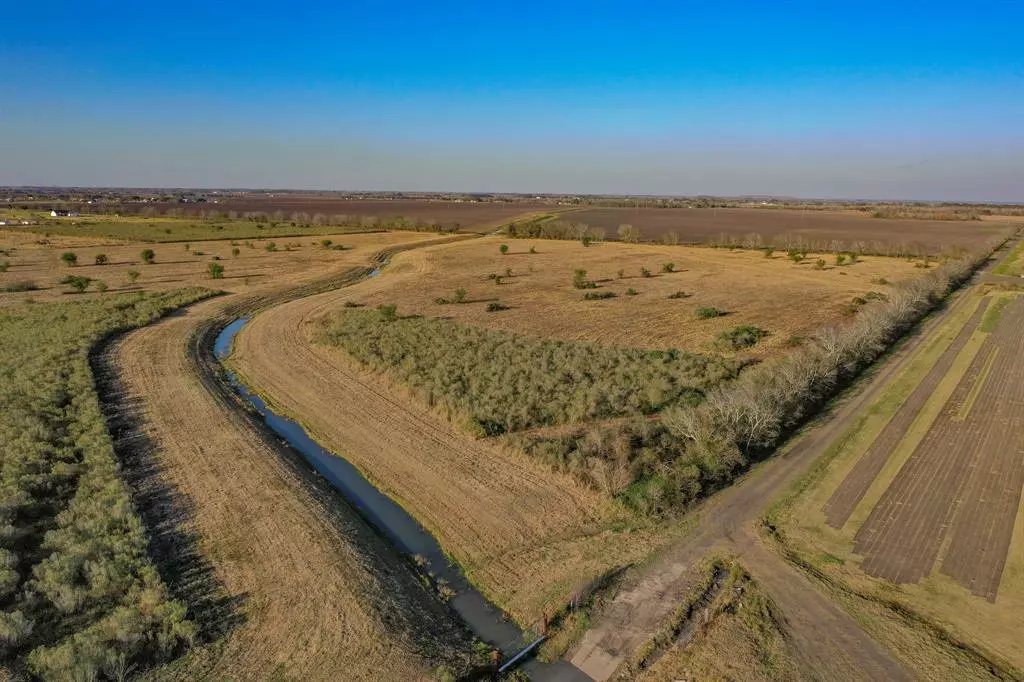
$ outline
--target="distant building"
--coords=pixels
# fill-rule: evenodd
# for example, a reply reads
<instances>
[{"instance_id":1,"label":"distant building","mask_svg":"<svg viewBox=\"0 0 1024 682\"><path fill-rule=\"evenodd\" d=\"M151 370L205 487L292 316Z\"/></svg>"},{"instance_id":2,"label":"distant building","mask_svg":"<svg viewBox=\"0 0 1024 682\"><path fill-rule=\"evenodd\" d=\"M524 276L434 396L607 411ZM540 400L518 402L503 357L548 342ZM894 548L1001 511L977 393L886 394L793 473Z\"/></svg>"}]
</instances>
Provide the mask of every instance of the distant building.
<instances>
[{"instance_id":1,"label":"distant building","mask_svg":"<svg viewBox=\"0 0 1024 682\"><path fill-rule=\"evenodd\" d=\"M69 210L65 209L53 209L50 213L51 217L77 217L80 215L78 211Z\"/></svg>"}]
</instances>

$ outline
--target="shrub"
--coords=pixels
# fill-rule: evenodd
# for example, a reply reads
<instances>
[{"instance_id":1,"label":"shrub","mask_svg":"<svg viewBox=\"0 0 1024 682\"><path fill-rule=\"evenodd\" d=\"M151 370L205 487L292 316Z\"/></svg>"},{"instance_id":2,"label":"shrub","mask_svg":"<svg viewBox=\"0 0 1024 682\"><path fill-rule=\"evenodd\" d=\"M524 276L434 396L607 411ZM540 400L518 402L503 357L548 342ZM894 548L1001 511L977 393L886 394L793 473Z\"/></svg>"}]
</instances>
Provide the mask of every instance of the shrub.
<instances>
[{"instance_id":1,"label":"shrub","mask_svg":"<svg viewBox=\"0 0 1024 682\"><path fill-rule=\"evenodd\" d=\"M141 251L140 255L142 260L144 264L153 264L155 261L155 252L151 249L148 248Z\"/></svg>"},{"instance_id":2,"label":"shrub","mask_svg":"<svg viewBox=\"0 0 1024 682\"><path fill-rule=\"evenodd\" d=\"M881 301L887 301L889 298L887 294L881 292L875 291L870 291L865 294L864 298L870 301L876 300Z\"/></svg>"},{"instance_id":3,"label":"shrub","mask_svg":"<svg viewBox=\"0 0 1024 682\"><path fill-rule=\"evenodd\" d=\"M646 268L640 268L640 273L643 278L649 278L653 276L651 272L651 271Z\"/></svg>"},{"instance_id":4,"label":"shrub","mask_svg":"<svg viewBox=\"0 0 1024 682\"><path fill-rule=\"evenodd\" d=\"M584 296L584 300L601 300L608 299L616 297L616 294L614 292L606 291L600 292L587 292Z\"/></svg>"},{"instance_id":5,"label":"shrub","mask_svg":"<svg viewBox=\"0 0 1024 682\"><path fill-rule=\"evenodd\" d=\"M589 235L585 234L579 239L584 247L589 247L594 239Z\"/></svg>"},{"instance_id":6,"label":"shrub","mask_svg":"<svg viewBox=\"0 0 1024 682\"><path fill-rule=\"evenodd\" d=\"M61 256L61 260L70 267L73 267L77 265L77 255L73 252L64 252Z\"/></svg>"},{"instance_id":7,"label":"shrub","mask_svg":"<svg viewBox=\"0 0 1024 682\"><path fill-rule=\"evenodd\" d=\"M758 327L749 325L741 325L731 330L719 332L715 342L716 347L734 350L741 350L752 346L758 343L763 337L768 335L768 332Z\"/></svg>"},{"instance_id":8,"label":"shrub","mask_svg":"<svg viewBox=\"0 0 1024 682\"><path fill-rule=\"evenodd\" d=\"M20 281L11 282L5 285L0 285L0 292L11 293L37 290L38 286L33 282L24 280Z\"/></svg>"},{"instance_id":9,"label":"shrub","mask_svg":"<svg viewBox=\"0 0 1024 682\"><path fill-rule=\"evenodd\" d=\"M0 273L5 272L7 272L10 266L10 265L9 261L5 260L4 261L0 261Z\"/></svg>"},{"instance_id":10,"label":"shrub","mask_svg":"<svg viewBox=\"0 0 1024 682\"><path fill-rule=\"evenodd\" d=\"M397 312L397 306L393 304L386 305L382 304L377 306L377 311L380 319L386 322L393 322L398 319Z\"/></svg>"},{"instance_id":11,"label":"shrub","mask_svg":"<svg viewBox=\"0 0 1024 682\"><path fill-rule=\"evenodd\" d=\"M504 272L504 276L510 278L513 276L513 271L511 267L507 267Z\"/></svg>"},{"instance_id":12,"label":"shrub","mask_svg":"<svg viewBox=\"0 0 1024 682\"><path fill-rule=\"evenodd\" d=\"M764 257L769 259L773 257L774 249L767 247L766 247L762 249L764 256Z\"/></svg>"},{"instance_id":13,"label":"shrub","mask_svg":"<svg viewBox=\"0 0 1024 682\"><path fill-rule=\"evenodd\" d=\"M577 289L590 289L597 288L597 283L587 279L587 271L583 269L575 269L573 277L573 286Z\"/></svg>"},{"instance_id":14,"label":"shrub","mask_svg":"<svg viewBox=\"0 0 1024 682\"><path fill-rule=\"evenodd\" d=\"M509 251L509 247L508 244L502 244L499 246L499 250L502 255L507 255Z\"/></svg>"},{"instance_id":15,"label":"shrub","mask_svg":"<svg viewBox=\"0 0 1024 682\"><path fill-rule=\"evenodd\" d=\"M625 292L627 296L634 296L638 295L638 292L633 288L628 288Z\"/></svg>"},{"instance_id":16,"label":"shrub","mask_svg":"<svg viewBox=\"0 0 1024 682\"><path fill-rule=\"evenodd\" d=\"M200 250L196 250L192 252L194 256L200 257L205 256L205 252Z\"/></svg>"},{"instance_id":17,"label":"shrub","mask_svg":"<svg viewBox=\"0 0 1024 682\"><path fill-rule=\"evenodd\" d=\"M675 264L671 262L667 262L662 265L662 273L673 273L675 270Z\"/></svg>"},{"instance_id":18,"label":"shrub","mask_svg":"<svg viewBox=\"0 0 1024 682\"><path fill-rule=\"evenodd\" d=\"M93 280L91 278L84 276L79 276L69 275L61 279L59 283L70 286L77 293L82 293L86 290Z\"/></svg>"},{"instance_id":19,"label":"shrub","mask_svg":"<svg viewBox=\"0 0 1024 682\"><path fill-rule=\"evenodd\" d=\"M682 299L690 297L693 294L689 294L683 291L678 291L673 293L668 296L669 299Z\"/></svg>"},{"instance_id":20,"label":"shrub","mask_svg":"<svg viewBox=\"0 0 1024 682\"><path fill-rule=\"evenodd\" d=\"M881 285L888 285L889 281L884 277L880 277L876 278L873 278L871 281L872 284Z\"/></svg>"},{"instance_id":21,"label":"shrub","mask_svg":"<svg viewBox=\"0 0 1024 682\"><path fill-rule=\"evenodd\" d=\"M324 249L329 249L333 243L331 239L322 239L320 243Z\"/></svg>"},{"instance_id":22,"label":"shrub","mask_svg":"<svg viewBox=\"0 0 1024 682\"><path fill-rule=\"evenodd\" d=\"M699 307L696 311L696 317L701 320L714 318L726 315L727 311L714 307Z\"/></svg>"},{"instance_id":23,"label":"shrub","mask_svg":"<svg viewBox=\"0 0 1024 682\"><path fill-rule=\"evenodd\" d=\"M487 312L496 312L508 309L508 307L497 301L494 301L489 303L486 309Z\"/></svg>"},{"instance_id":24,"label":"shrub","mask_svg":"<svg viewBox=\"0 0 1024 682\"><path fill-rule=\"evenodd\" d=\"M537 253L536 248L535 246L531 245L529 249L529 253L531 254L535 254Z\"/></svg>"},{"instance_id":25,"label":"shrub","mask_svg":"<svg viewBox=\"0 0 1024 682\"><path fill-rule=\"evenodd\" d=\"M240 254L240 250L238 247L234 247L231 249L231 253L232 257L238 257Z\"/></svg>"},{"instance_id":26,"label":"shrub","mask_svg":"<svg viewBox=\"0 0 1024 682\"><path fill-rule=\"evenodd\" d=\"M104 294L108 290L108 286L106 282L102 280L98 280L96 283L96 289L100 294Z\"/></svg>"},{"instance_id":27,"label":"shrub","mask_svg":"<svg viewBox=\"0 0 1024 682\"><path fill-rule=\"evenodd\" d=\"M106 254L97 254L94 259L95 265L104 265L108 263L108 258Z\"/></svg>"},{"instance_id":28,"label":"shrub","mask_svg":"<svg viewBox=\"0 0 1024 682\"><path fill-rule=\"evenodd\" d=\"M617 272L617 278L620 279L624 278L625 274L625 273L624 269L619 269Z\"/></svg>"},{"instance_id":29,"label":"shrub","mask_svg":"<svg viewBox=\"0 0 1024 682\"><path fill-rule=\"evenodd\" d=\"M795 263L798 264L804 259L805 255L800 251L791 249L788 253L788 258Z\"/></svg>"},{"instance_id":30,"label":"shrub","mask_svg":"<svg viewBox=\"0 0 1024 682\"><path fill-rule=\"evenodd\" d=\"M835 266L841 266L845 264L846 258L845 253L836 253L835 256Z\"/></svg>"},{"instance_id":31,"label":"shrub","mask_svg":"<svg viewBox=\"0 0 1024 682\"><path fill-rule=\"evenodd\" d=\"M209 262L207 270L210 278L215 279L222 279L224 274L225 269L220 263L216 262Z\"/></svg>"},{"instance_id":32,"label":"shrub","mask_svg":"<svg viewBox=\"0 0 1024 682\"><path fill-rule=\"evenodd\" d=\"M275 242L268 242L265 246L265 250L268 252L276 252L277 250L277 246Z\"/></svg>"},{"instance_id":33,"label":"shrub","mask_svg":"<svg viewBox=\"0 0 1024 682\"><path fill-rule=\"evenodd\" d=\"M140 276L140 272L136 270L131 269L126 272L126 278L130 284L134 284L139 277Z\"/></svg>"},{"instance_id":34,"label":"shrub","mask_svg":"<svg viewBox=\"0 0 1024 682\"><path fill-rule=\"evenodd\" d=\"M826 262L824 259L820 258L815 261L815 269L820 270L824 270L826 266Z\"/></svg>"},{"instance_id":35,"label":"shrub","mask_svg":"<svg viewBox=\"0 0 1024 682\"><path fill-rule=\"evenodd\" d=\"M353 301L349 300L350 301L345 301L343 305L344 308L355 308L362 307L357 303Z\"/></svg>"}]
</instances>

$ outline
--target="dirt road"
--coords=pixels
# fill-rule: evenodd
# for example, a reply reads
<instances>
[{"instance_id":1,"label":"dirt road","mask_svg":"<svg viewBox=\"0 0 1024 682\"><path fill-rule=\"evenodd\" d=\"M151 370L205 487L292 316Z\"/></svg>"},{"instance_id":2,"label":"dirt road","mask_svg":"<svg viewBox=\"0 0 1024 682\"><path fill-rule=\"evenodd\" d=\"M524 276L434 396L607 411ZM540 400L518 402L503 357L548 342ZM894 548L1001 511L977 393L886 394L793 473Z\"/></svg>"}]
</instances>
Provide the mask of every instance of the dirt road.
<instances>
[{"instance_id":1,"label":"dirt road","mask_svg":"<svg viewBox=\"0 0 1024 682\"><path fill-rule=\"evenodd\" d=\"M169 669L156 671L156 678L188 679L207 678L336 680L343 672L345 679L425 679L438 661L455 664L466 659L467 638L446 609L424 589L411 568L362 519L310 473L307 466L260 431L254 420L224 393L211 392L208 377L194 348L198 337L225 309L260 300L229 296L204 302L120 338L97 359L105 402L117 427L119 452L131 452L125 472L134 481L137 503L142 500L154 549L170 562L190 542L201 567L182 561L167 579L176 595L186 600L200 625L222 624L217 645L199 647ZM336 274L344 282L344 269Z\"/></svg>"},{"instance_id":2,"label":"dirt road","mask_svg":"<svg viewBox=\"0 0 1024 682\"><path fill-rule=\"evenodd\" d=\"M810 468L827 446L847 428L852 418L875 398L919 345L955 306L962 305L965 298L961 290L944 310L930 318L921 329L878 366L873 376L845 397L833 413L822 418L786 452L759 465L737 484L712 498L699 511L701 521L695 531L664 553L663 557L621 590L604 615L585 636L571 661L598 682L609 679L674 611L675 596L686 592L688 568L713 548L735 555L776 601L788 621L797 649L810 668L819 672L824 679L905 679L910 677L888 653L861 630L854 620L819 593L803 574L761 544L755 525L769 503Z\"/></svg>"}]
</instances>

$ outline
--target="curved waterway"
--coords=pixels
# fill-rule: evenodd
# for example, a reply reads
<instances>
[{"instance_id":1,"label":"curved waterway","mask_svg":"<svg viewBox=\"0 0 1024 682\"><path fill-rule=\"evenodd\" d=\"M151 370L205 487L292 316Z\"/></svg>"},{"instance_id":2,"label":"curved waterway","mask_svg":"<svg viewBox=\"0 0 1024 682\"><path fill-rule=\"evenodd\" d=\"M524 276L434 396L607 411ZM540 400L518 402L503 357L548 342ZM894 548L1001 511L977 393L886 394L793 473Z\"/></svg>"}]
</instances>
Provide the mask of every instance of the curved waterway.
<instances>
[{"instance_id":1,"label":"curved waterway","mask_svg":"<svg viewBox=\"0 0 1024 682\"><path fill-rule=\"evenodd\" d=\"M528 635L470 584L458 566L449 561L437 540L400 506L376 488L350 463L342 457L323 448L295 421L274 412L232 373L227 372L228 379L237 393L255 408L269 428L285 440L319 472L379 531L389 538L400 551L419 560L438 582L442 581L454 594L449 601L450 605L477 637L498 649L505 658L515 655L530 643ZM553 664L543 664L531 659L522 665L533 680L586 680L591 679L564 661ZM222 362L231 354L235 336L251 318L243 316L226 326L215 338L214 355Z\"/></svg>"}]
</instances>

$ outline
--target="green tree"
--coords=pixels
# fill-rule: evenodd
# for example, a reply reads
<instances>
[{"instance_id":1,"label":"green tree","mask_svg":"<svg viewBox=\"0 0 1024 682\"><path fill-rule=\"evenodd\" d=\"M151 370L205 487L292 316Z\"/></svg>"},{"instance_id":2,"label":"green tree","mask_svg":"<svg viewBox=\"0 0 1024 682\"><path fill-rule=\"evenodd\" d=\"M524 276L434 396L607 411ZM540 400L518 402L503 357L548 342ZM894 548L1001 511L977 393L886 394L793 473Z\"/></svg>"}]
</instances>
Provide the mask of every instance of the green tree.
<instances>
[{"instance_id":1,"label":"green tree","mask_svg":"<svg viewBox=\"0 0 1024 682\"><path fill-rule=\"evenodd\" d=\"M455 291L454 295L454 299L455 303L462 303L465 301L467 293L465 289L460 288Z\"/></svg>"},{"instance_id":2,"label":"green tree","mask_svg":"<svg viewBox=\"0 0 1024 682\"><path fill-rule=\"evenodd\" d=\"M108 290L108 286L106 282L102 280L98 280L96 283L96 288L99 293L104 294Z\"/></svg>"},{"instance_id":3,"label":"green tree","mask_svg":"<svg viewBox=\"0 0 1024 682\"><path fill-rule=\"evenodd\" d=\"M238 247L234 247L233 249L232 247L231 253L232 257L238 257L240 254L240 250Z\"/></svg>"},{"instance_id":4,"label":"green tree","mask_svg":"<svg viewBox=\"0 0 1024 682\"><path fill-rule=\"evenodd\" d=\"M509 248L508 244L502 244L499 246L499 250L502 255L507 255L508 251L509 253Z\"/></svg>"},{"instance_id":5,"label":"green tree","mask_svg":"<svg viewBox=\"0 0 1024 682\"><path fill-rule=\"evenodd\" d=\"M207 269L209 276L213 279L219 279L223 278L225 268L220 263L216 262L210 262Z\"/></svg>"},{"instance_id":6,"label":"green tree","mask_svg":"<svg viewBox=\"0 0 1024 682\"><path fill-rule=\"evenodd\" d=\"M132 269L126 272L127 279L130 284L134 284L140 276L140 272L136 270Z\"/></svg>"},{"instance_id":7,"label":"green tree","mask_svg":"<svg viewBox=\"0 0 1024 682\"><path fill-rule=\"evenodd\" d=\"M82 293L86 290L93 280L90 277L69 275L60 280L60 283L68 285L78 293Z\"/></svg>"},{"instance_id":8,"label":"green tree","mask_svg":"<svg viewBox=\"0 0 1024 682\"><path fill-rule=\"evenodd\" d=\"M64 263L70 267L73 267L77 265L77 256L74 252L65 252L61 255L61 259Z\"/></svg>"},{"instance_id":9,"label":"green tree","mask_svg":"<svg viewBox=\"0 0 1024 682\"><path fill-rule=\"evenodd\" d=\"M155 253L152 249L148 248L141 251L140 255L144 264L153 264L155 261Z\"/></svg>"},{"instance_id":10,"label":"green tree","mask_svg":"<svg viewBox=\"0 0 1024 682\"><path fill-rule=\"evenodd\" d=\"M106 265L108 262L108 258L106 254L97 254L95 257L95 265Z\"/></svg>"}]
</instances>

